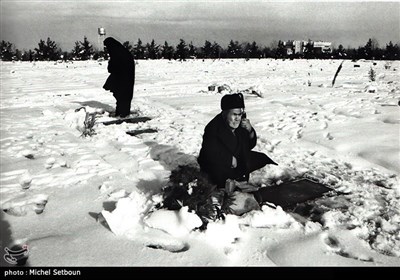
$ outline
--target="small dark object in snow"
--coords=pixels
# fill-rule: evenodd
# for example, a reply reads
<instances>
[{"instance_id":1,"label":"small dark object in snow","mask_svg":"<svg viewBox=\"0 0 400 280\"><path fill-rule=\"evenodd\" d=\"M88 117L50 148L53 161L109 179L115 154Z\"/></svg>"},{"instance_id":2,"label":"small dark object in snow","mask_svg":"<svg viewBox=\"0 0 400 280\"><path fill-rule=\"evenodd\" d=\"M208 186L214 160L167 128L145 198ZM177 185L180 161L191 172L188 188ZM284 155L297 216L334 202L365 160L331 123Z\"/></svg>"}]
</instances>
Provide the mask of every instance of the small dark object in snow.
<instances>
[{"instance_id":1,"label":"small dark object in snow","mask_svg":"<svg viewBox=\"0 0 400 280\"><path fill-rule=\"evenodd\" d=\"M183 244L183 246L170 245L166 244L150 244L146 245L146 247L154 249L160 249L168 251L174 253L178 253L186 251L191 247L187 244Z\"/></svg>"},{"instance_id":2,"label":"small dark object in snow","mask_svg":"<svg viewBox=\"0 0 400 280\"><path fill-rule=\"evenodd\" d=\"M28 154L24 156L29 159L34 159L34 156L32 154Z\"/></svg>"},{"instance_id":3,"label":"small dark object in snow","mask_svg":"<svg viewBox=\"0 0 400 280\"><path fill-rule=\"evenodd\" d=\"M222 85L217 87L218 93L220 93L226 90L226 91L230 91L230 90L229 86L225 85Z\"/></svg>"},{"instance_id":4,"label":"small dark object in snow","mask_svg":"<svg viewBox=\"0 0 400 280\"><path fill-rule=\"evenodd\" d=\"M259 97L262 97L261 94L254 90L252 90L251 94L255 95Z\"/></svg>"},{"instance_id":5,"label":"small dark object in snow","mask_svg":"<svg viewBox=\"0 0 400 280\"><path fill-rule=\"evenodd\" d=\"M360 65L356 64L355 63L354 68L360 67Z\"/></svg>"},{"instance_id":6,"label":"small dark object in snow","mask_svg":"<svg viewBox=\"0 0 400 280\"><path fill-rule=\"evenodd\" d=\"M154 129L149 128L151 129L134 130L125 132L129 135L134 136L139 135L145 133L155 133L158 131Z\"/></svg>"},{"instance_id":7,"label":"small dark object in snow","mask_svg":"<svg viewBox=\"0 0 400 280\"><path fill-rule=\"evenodd\" d=\"M342 68L343 62L345 61L342 61L337 70L334 76L332 83L332 87L334 86L335 82L336 79L338 75Z\"/></svg>"},{"instance_id":8,"label":"small dark object in snow","mask_svg":"<svg viewBox=\"0 0 400 280\"><path fill-rule=\"evenodd\" d=\"M117 124L120 124L124 122L129 123L134 123L145 122L151 120L151 118L145 117L134 117L132 118L124 118L110 121L106 121L102 123L105 125Z\"/></svg>"}]
</instances>

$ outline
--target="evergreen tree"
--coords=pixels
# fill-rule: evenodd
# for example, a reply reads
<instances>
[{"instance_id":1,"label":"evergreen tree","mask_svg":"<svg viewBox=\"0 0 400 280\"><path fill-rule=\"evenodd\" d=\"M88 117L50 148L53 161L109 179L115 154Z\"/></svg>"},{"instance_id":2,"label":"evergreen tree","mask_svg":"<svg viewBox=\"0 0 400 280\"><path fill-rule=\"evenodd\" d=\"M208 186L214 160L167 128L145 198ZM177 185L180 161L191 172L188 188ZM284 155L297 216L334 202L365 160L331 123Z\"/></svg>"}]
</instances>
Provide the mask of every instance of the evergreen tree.
<instances>
[{"instance_id":1,"label":"evergreen tree","mask_svg":"<svg viewBox=\"0 0 400 280\"><path fill-rule=\"evenodd\" d=\"M372 39L370 38L367 43L364 47L364 58L367 59L371 59L372 57L373 48L372 44Z\"/></svg>"},{"instance_id":2,"label":"evergreen tree","mask_svg":"<svg viewBox=\"0 0 400 280\"><path fill-rule=\"evenodd\" d=\"M254 40L252 44L251 43L249 50L251 59L252 58L259 58L260 56L260 54L259 47L258 47L256 42Z\"/></svg>"},{"instance_id":3,"label":"evergreen tree","mask_svg":"<svg viewBox=\"0 0 400 280\"><path fill-rule=\"evenodd\" d=\"M353 60L357 59L357 49L353 48L352 49L349 45L346 50L347 56L348 58Z\"/></svg>"},{"instance_id":4,"label":"evergreen tree","mask_svg":"<svg viewBox=\"0 0 400 280\"><path fill-rule=\"evenodd\" d=\"M178 45L176 47L176 57L181 60L183 60L185 61L188 56L188 49L186 44L184 40L182 39L180 39L180 41Z\"/></svg>"},{"instance_id":5,"label":"evergreen tree","mask_svg":"<svg viewBox=\"0 0 400 280\"><path fill-rule=\"evenodd\" d=\"M227 57L230 58L238 58L242 57L242 49L239 44L238 41L235 41L231 40L227 48Z\"/></svg>"},{"instance_id":6,"label":"evergreen tree","mask_svg":"<svg viewBox=\"0 0 400 280\"><path fill-rule=\"evenodd\" d=\"M133 55L134 55L134 52L133 47L130 43L129 41L125 41L123 44L124 47Z\"/></svg>"},{"instance_id":7,"label":"evergreen tree","mask_svg":"<svg viewBox=\"0 0 400 280\"><path fill-rule=\"evenodd\" d=\"M250 50L251 46L250 43L246 42L245 42L243 43L242 44L242 52L244 56L246 59L247 61L250 57Z\"/></svg>"},{"instance_id":8,"label":"evergreen tree","mask_svg":"<svg viewBox=\"0 0 400 280\"><path fill-rule=\"evenodd\" d=\"M0 57L2 61L11 61L13 58L13 44L7 41L2 40L0 44Z\"/></svg>"},{"instance_id":9,"label":"evergreen tree","mask_svg":"<svg viewBox=\"0 0 400 280\"><path fill-rule=\"evenodd\" d=\"M358 47L357 51L356 52L356 59L363 59L361 58L367 59L368 55L368 53L365 48L366 47Z\"/></svg>"},{"instance_id":10,"label":"evergreen tree","mask_svg":"<svg viewBox=\"0 0 400 280\"><path fill-rule=\"evenodd\" d=\"M286 57L286 49L284 45L283 41L279 40L278 43L277 48L275 52L276 56L276 58L282 58Z\"/></svg>"},{"instance_id":11,"label":"evergreen tree","mask_svg":"<svg viewBox=\"0 0 400 280\"><path fill-rule=\"evenodd\" d=\"M32 50L27 50L29 51L24 51L22 54L21 60L24 61L28 61L32 62L34 58L33 57L34 54Z\"/></svg>"},{"instance_id":12,"label":"evergreen tree","mask_svg":"<svg viewBox=\"0 0 400 280\"><path fill-rule=\"evenodd\" d=\"M13 57L13 60L20 61L22 60L22 52L18 49L16 49Z\"/></svg>"},{"instance_id":13,"label":"evergreen tree","mask_svg":"<svg viewBox=\"0 0 400 280\"><path fill-rule=\"evenodd\" d=\"M367 43L364 47L364 53L365 51L364 58L367 59L373 59L380 58L379 56L380 54L379 49L379 45L378 41L374 38L369 38L368 42Z\"/></svg>"},{"instance_id":14,"label":"evergreen tree","mask_svg":"<svg viewBox=\"0 0 400 280\"><path fill-rule=\"evenodd\" d=\"M71 58L69 53L67 52L63 52L62 57L63 61L66 62Z\"/></svg>"},{"instance_id":15,"label":"evergreen tree","mask_svg":"<svg viewBox=\"0 0 400 280\"><path fill-rule=\"evenodd\" d=\"M315 55L313 43L311 40L308 40L308 41L305 47L304 52L304 56L306 59L310 59L315 58Z\"/></svg>"},{"instance_id":16,"label":"evergreen tree","mask_svg":"<svg viewBox=\"0 0 400 280\"><path fill-rule=\"evenodd\" d=\"M344 45L340 44L337 49L333 52L334 57L337 58L345 58L347 56L346 51L343 46Z\"/></svg>"},{"instance_id":17,"label":"evergreen tree","mask_svg":"<svg viewBox=\"0 0 400 280\"><path fill-rule=\"evenodd\" d=\"M208 59L206 58L211 58L212 56L213 50L212 45L210 41L206 40L204 45L205 46L201 47L202 55L202 57Z\"/></svg>"},{"instance_id":18,"label":"evergreen tree","mask_svg":"<svg viewBox=\"0 0 400 280\"><path fill-rule=\"evenodd\" d=\"M72 49L71 54L73 60L80 60L81 58L81 53L83 52L83 48L80 42L76 40L74 48Z\"/></svg>"},{"instance_id":19,"label":"evergreen tree","mask_svg":"<svg viewBox=\"0 0 400 280\"><path fill-rule=\"evenodd\" d=\"M220 45L214 41L213 45L212 46L212 58L216 59L221 57L221 51L222 49Z\"/></svg>"},{"instance_id":20,"label":"evergreen tree","mask_svg":"<svg viewBox=\"0 0 400 280\"><path fill-rule=\"evenodd\" d=\"M393 49L394 47L392 41L390 41L386 46L385 52L384 54L386 59L392 60L393 53Z\"/></svg>"},{"instance_id":21,"label":"evergreen tree","mask_svg":"<svg viewBox=\"0 0 400 280\"><path fill-rule=\"evenodd\" d=\"M399 60L400 58L400 46L397 44L395 44L393 48L393 55L392 59L395 60Z\"/></svg>"},{"instance_id":22,"label":"evergreen tree","mask_svg":"<svg viewBox=\"0 0 400 280\"><path fill-rule=\"evenodd\" d=\"M158 58L159 46L155 44L154 38L149 45L149 43L146 44L146 46L147 58L152 59L156 59Z\"/></svg>"},{"instance_id":23,"label":"evergreen tree","mask_svg":"<svg viewBox=\"0 0 400 280\"><path fill-rule=\"evenodd\" d=\"M58 48L57 44L48 37L46 42L42 40L38 43L38 48L35 48L37 58L40 60L49 60L54 61L59 59L60 57L61 50Z\"/></svg>"},{"instance_id":24,"label":"evergreen tree","mask_svg":"<svg viewBox=\"0 0 400 280\"><path fill-rule=\"evenodd\" d=\"M174 54L174 50L173 46L169 46L166 40L164 44L162 47L162 49L161 54L164 59L168 59L171 60L173 58Z\"/></svg>"},{"instance_id":25,"label":"evergreen tree","mask_svg":"<svg viewBox=\"0 0 400 280\"><path fill-rule=\"evenodd\" d=\"M392 60L396 60L400 58L400 49L398 45L393 45L392 41L390 41L386 46L386 48L384 52L384 55L385 59Z\"/></svg>"},{"instance_id":26,"label":"evergreen tree","mask_svg":"<svg viewBox=\"0 0 400 280\"><path fill-rule=\"evenodd\" d=\"M269 58L274 57L274 54L271 48L269 47L264 47L261 52L261 55L265 58Z\"/></svg>"},{"instance_id":27,"label":"evergreen tree","mask_svg":"<svg viewBox=\"0 0 400 280\"><path fill-rule=\"evenodd\" d=\"M84 42L80 41L80 45L82 46L82 50L79 57L80 57L81 60L88 60L92 58L92 56L94 53L93 47L87 39L86 35L85 37L84 35Z\"/></svg>"},{"instance_id":28,"label":"evergreen tree","mask_svg":"<svg viewBox=\"0 0 400 280\"><path fill-rule=\"evenodd\" d=\"M191 58L197 58L197 53L196 48L191 41L190 44L188 46L188 56Z\"/></svg>"},{"instance_id":29,"label":"evergreen tree","mask_svg":"<svg viewBox=\"0 0 400 280\"><path fill-rule=\"evenodd\" d=\"M137 59L143 59L145 55L145 48L142 44L142 42L139 37L137 44L134 47L133 52L134 50L134 58Z\"/></svg>"},{"instance_id":30,"label":"evergreen tree","mask_svg":"<svg viewBox=\"0 0 400 280\"><path fill-rule=\"evenodd\" d=\"M269 48L270 50L271 56L272 58L276 58L278 57L277 53L278 49L278 45L279 45L277 41L273 40L270 44Z\"/></svg>"}]
</instances>

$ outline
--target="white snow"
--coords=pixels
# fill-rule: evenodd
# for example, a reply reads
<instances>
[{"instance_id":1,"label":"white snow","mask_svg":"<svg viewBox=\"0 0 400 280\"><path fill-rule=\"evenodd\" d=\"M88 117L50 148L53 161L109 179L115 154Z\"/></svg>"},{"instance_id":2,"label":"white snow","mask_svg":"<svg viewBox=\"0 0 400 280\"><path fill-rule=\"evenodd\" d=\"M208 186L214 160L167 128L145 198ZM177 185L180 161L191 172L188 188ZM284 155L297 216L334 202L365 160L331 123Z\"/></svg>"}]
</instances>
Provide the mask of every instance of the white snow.
<instances>
[{"instance_id":1,"label":"white snow","mask_svg":"<svg viewBox=\"0 0 400 280\"><path fill-rule=\"evenodd\" d=\"M179 237L187 235L194 229L201 226L202 222L200 218L195 214L188 211L188 206L180 208L182 209L175 211L162 209L155 211L151 213L146 216L144 221L147 226L165 231L173 236Z\"/></svg>"},{"instance_id":2,"label":"white snow","mask_svg":"<svg viewBox=\"0 0 400 280\"><path fill-rule=\"evenodd\" d=\"M116 106L112 94L103 90L102 86L108 76L106 63L94 61L61 63L47 62L1 62L0 131L1 156L0 191L2 230L1 251L13 244L28 245L30 266L400 266L400 144L399 140L400 108L400 62L393 61L389 69L385 61L359 61L356 69L353 62L345 61L333 88L332 79L342 60L235 60L139 61L136 66L136 81L132 109L153 120L136 124L104 125L100 122L112 120L108 113ZM267 166L251 175L251 182L266 186L302 176L311 177L330 186L341 193L316 199L308 216L283 211L281 207L265 206L241 216L227 215L226 219L209 223L207 230L202 232L194 230L201 221L184 207L180 211L156 210L155 206L161 201L160 190L166 185L171 170L182 164L196 164L205 125L218 113L222 93L244 91L247 115L258 134L258 143L254 150L266 152L280 166ZM93 136L82 137L86 113L98 114ZM147 128L156 129L158 133L146 133L132 137L125 132ZM370 83L368 73L371 67L376 71L376 81Z\"/></svg>"}]
</instances>

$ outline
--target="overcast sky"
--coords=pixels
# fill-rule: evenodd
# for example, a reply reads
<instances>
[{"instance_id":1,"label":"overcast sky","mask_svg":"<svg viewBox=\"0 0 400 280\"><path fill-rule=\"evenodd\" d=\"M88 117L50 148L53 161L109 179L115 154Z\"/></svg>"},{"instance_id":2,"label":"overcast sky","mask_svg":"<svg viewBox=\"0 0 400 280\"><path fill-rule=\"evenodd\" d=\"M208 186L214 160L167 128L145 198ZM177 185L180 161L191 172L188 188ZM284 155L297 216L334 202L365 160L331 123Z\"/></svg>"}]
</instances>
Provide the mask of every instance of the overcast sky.
<instances>
[{"instance_id":1,"label":"overcast sky","mask_svg":"<svg viewBox=\"0 0 400 280\"><path fill-rule=\"evenodd\" d=\"M171 45L176 45L180 38L197 46L203 46L205 40L214 41L225 47L231 39L239 41L255 41L260 45L269 46L272 41L285 40L320 40L333 42L335 46L341 45L356 47L365 45L369 38L377 39L381 47L385 47L387 42L400 43L400 1L372 1L368 2L354 1L255 1L233 1L199 1L195 0L177 1L124 1L74 0L70 1L52 0L33 1L1 0L1 39L13 43L18 49L32 49L36 47L40 39L52 38L64 51L70 51L78 40L82 41L84 36L97 47L98 45L98 27L105 27L108 36L112 36L121 41L130 41L133 46L139 38L145 43L154 39L157 44L163 44L165 40Z\"/></svg>"}]
</instances>

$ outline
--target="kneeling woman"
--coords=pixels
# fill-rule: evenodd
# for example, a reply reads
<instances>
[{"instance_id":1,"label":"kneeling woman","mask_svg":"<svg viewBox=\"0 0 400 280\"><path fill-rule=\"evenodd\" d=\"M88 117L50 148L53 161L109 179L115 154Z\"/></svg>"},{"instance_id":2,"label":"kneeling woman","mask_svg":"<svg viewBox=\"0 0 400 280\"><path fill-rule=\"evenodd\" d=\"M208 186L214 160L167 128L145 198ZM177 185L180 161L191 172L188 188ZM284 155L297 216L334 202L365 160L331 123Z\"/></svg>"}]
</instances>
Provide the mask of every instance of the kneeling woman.
<instances>
[{"instance_id":1,"label":"kneeling woman","mask_svg":"<svg viewBox=\"0 0 400 280\"><path fill-rule=\"evenodd\" d=\"M209 177L210 181L219 187L224 188L228 179L239 181L248 181L250 173L263 167L268 164L278 165L263 153L252 151L257 142L257 137L256 132L252 126L249 119L246 118L244 101L242 93L223 96L221 100L221 112L208 123L204 130L202 146L199 154L198 161L202 172L206 173Z\"/></svg>"}]
</instances>

